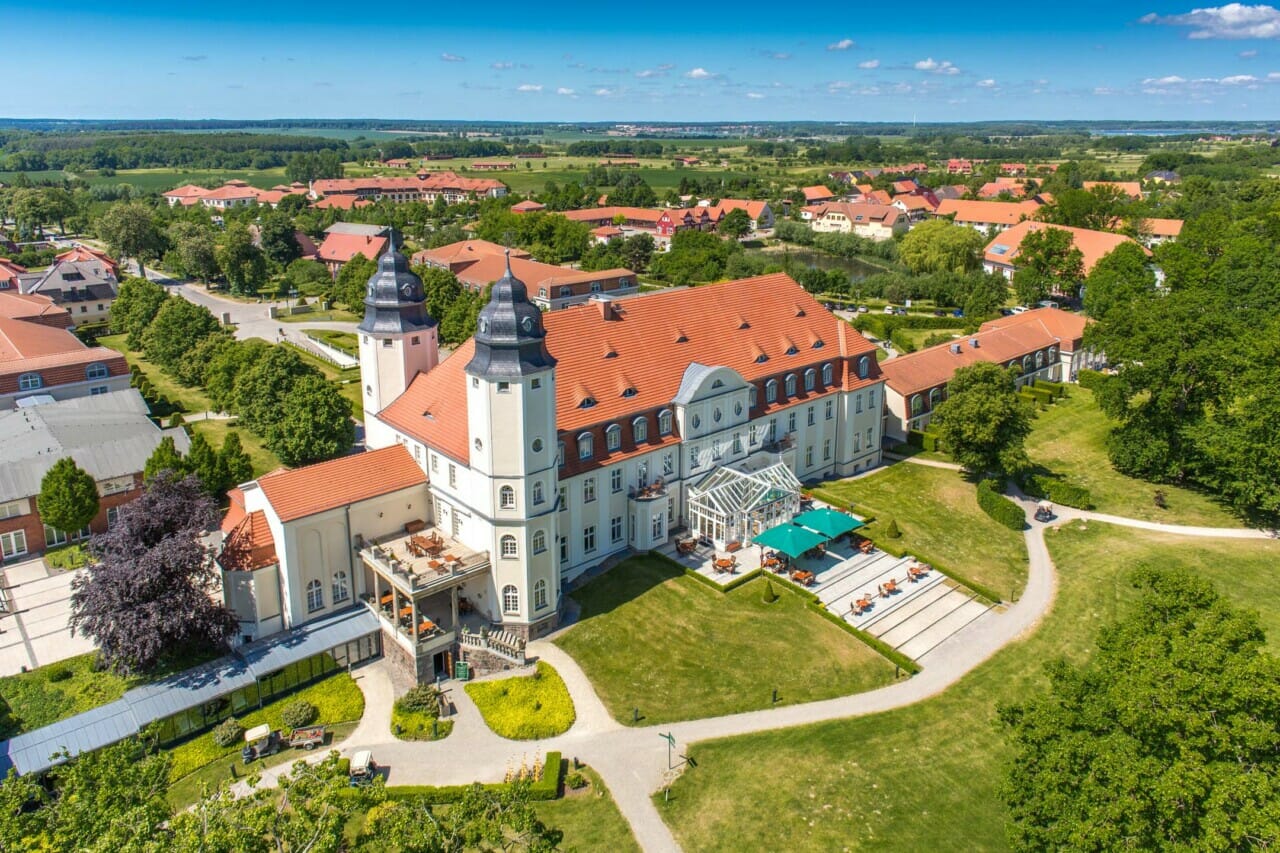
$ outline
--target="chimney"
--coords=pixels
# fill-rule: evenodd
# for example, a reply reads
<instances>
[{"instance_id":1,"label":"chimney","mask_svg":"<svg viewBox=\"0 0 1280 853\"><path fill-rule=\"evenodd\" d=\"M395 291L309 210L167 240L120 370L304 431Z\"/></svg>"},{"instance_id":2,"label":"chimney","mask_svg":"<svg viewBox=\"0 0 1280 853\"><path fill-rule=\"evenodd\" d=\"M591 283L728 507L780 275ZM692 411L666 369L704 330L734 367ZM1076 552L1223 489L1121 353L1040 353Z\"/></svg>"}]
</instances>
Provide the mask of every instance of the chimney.
<instances>
[{"instance_id":1,"label":"chimney","mask_svg":"<svg viewBox=\"0 0 1280 853\"><path fill-rule=\"evenodd\" d=\"M621 313L613 300L608 298L597 295L592 299L596 303L602 319L606 321L616 321L621 319Z\"/></svg>"},{"instance_id":2,"label":"chimney","mask_svg":"<svg viewBox=\"0 0 1280 853\"><path fill-rule=\"evenodd\" d=\"M952 343L950 346L950 350L952 354L959 354L961 350L961 345L958 343Z\"/></svg>"},{"instance_id":3,"label":"chimney","mask_svg":"<svg viewBox=\"0 0 1280 853\"><path fill-rule=\"evenodd\" d=\"M970 346L975 349L979 348L979 340L976 336L970 339Z\"/></svg>"}]
</instances>

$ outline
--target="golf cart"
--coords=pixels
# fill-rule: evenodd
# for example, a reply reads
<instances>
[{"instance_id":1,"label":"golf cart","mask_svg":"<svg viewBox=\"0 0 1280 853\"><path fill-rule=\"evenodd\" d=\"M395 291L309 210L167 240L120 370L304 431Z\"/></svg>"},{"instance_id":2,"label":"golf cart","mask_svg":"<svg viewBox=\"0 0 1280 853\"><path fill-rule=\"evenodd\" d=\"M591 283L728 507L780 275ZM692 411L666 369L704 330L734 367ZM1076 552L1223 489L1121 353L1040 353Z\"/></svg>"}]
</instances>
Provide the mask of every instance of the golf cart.
<instances>
[{"instance_id":1,"label":"golf cart","mask_svg":"<svg viewBox=\"0 0 1280 853\"><path fill-rule=\"evenodd\" d=\"M241 751L242 760L244 764L249 764L256 760L278 752L282 749L283 744L279 730L272 730L268 724L262 724L246 731L244 736L247 744Z\"/></svg>"},{"instance_id":2,"label":"golf cart","mask_svg":"<svg viewBox=\"0 0 1280 853\"><path fill-rule=\"evenodd\" d=\"M349 769L349 785L353 787L363 786L371 784L377 769L370 750L359 750L352 756Z\"/></svg>"},{"instance_id":3,"label":"golf cart","mask_svg":"<svg viewBox=\"0 0 1280 853\"><path fill-rule=\"evenodd\" d=\"M1035 516L1036 521L1045 522L1051 521L1054 517L1052 502L1045 501L1040 501L1037 505Z\"/></svg>"}]
</instances>

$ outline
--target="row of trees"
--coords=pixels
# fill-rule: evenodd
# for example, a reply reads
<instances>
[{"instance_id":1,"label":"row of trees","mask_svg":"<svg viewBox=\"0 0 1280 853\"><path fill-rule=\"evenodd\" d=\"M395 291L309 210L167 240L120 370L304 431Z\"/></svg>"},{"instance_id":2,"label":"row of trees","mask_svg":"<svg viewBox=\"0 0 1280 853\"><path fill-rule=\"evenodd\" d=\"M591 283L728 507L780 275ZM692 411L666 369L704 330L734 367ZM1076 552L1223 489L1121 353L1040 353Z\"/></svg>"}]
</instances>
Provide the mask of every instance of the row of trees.
<instances>
[{"instance_id":1,"label":"row of trees","mask_svg":"<svg viewBox=\"0 0 1280 853\"><path fill-rule=\"evenodd\" d=\"M294 153L334 152L340 158L349 146L341 140L304 135L243 133L163 133L99 132L81 130L77 132L8 132L0 142L0 170L37 172L47 170L126 169L171 167L236 169L280 167Z\"/></svg>"}]
</instances>

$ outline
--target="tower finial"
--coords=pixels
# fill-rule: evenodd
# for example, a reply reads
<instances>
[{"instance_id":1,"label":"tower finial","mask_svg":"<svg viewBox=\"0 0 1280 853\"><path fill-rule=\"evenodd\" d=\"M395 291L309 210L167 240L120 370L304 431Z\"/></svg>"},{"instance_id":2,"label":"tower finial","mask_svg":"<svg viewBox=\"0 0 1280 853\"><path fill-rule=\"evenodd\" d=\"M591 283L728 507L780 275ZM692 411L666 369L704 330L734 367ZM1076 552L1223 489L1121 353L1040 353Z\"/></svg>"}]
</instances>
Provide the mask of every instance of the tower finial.
<instances>
[{"instance_id":1,"label":"tower finial","mask_svg":"<svg viewBox=\"0 0 1280 853\"><path fill-rule=\"evenodd\" d=\"M506 264L506 275L509 277L513 277L511 266L511 251L508 246L504 251Z\"/></svg>"}]
</instances>

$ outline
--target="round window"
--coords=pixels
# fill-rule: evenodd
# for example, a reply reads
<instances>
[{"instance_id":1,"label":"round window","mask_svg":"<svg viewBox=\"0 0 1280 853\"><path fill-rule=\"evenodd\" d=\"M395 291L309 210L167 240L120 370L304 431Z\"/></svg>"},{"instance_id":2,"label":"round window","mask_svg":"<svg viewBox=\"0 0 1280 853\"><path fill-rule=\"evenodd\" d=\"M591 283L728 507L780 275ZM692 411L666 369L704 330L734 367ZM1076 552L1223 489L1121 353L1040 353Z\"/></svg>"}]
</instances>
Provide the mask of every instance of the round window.
<instances>
[{"instance_id":1,"label":"round window","mask_svg":"<svg viewBox=\"0 0 1280 853\"><path fill-rule=\"evenodd\" d=\"M532 317L526 316L521 322L521 326L526 333L532 333L534 325Z\"/></svg>"},{"instance_id":2,"label":"round window","mask_svg":"<svg viewBox=\"0 0 1280 853\"><path fill-rule=\"evenodd\" d=\"M474 442L475 449L480 452L483 448L483 443L480 438L476 438Z\"/></svg>"},{"instance_id":3,"label":"round window","mask_svg":"<svg viewBox=\"0 0 1280 853\"><path fill-rule=\"evenodd\" d=\"M480 333L487 333L488 329L488 323L486 319L482 318L478 320L478 329Z\"/></svg>"},{"instance_id":4,"label":"round window","mask_svg":"<svg viewBox=\"0 0 1280 853\"><path fill-rule=\"evenodd\" d=\"M722 417L722 413L720 409L716 408L713 412L713 420L718 423Z\"/></svg>"},{"instance_id":5,"label":"round window","mask_svg":"<svg viewBox=\"0 0 1280 853\"><path fill-rule=\"evenodd\" d=\"M532 443L532 450L535 452L541 452L543 448L543 441L539 438L535 438Z\"/></svg>"},{"instance_id":6,"label":"round window","mask_svg":"<svg viewBox=\"0 0 1280 853\"><path fill-rule=\"evenodd\" d=\"M692 417L691 422L694 429L700 428L701 421L700 416L695 413Z\"/></svg>"},{"instance_id":7,"label":"round window","mask_svg":"<svg viewBox=\"0 0 1280 853\"><path fill-rule=\"evenodd\" d=\"M736 416L741 416L743 409L742 402L736 402L735 404L734 411Z\"/></svg>"}]
</instances>

